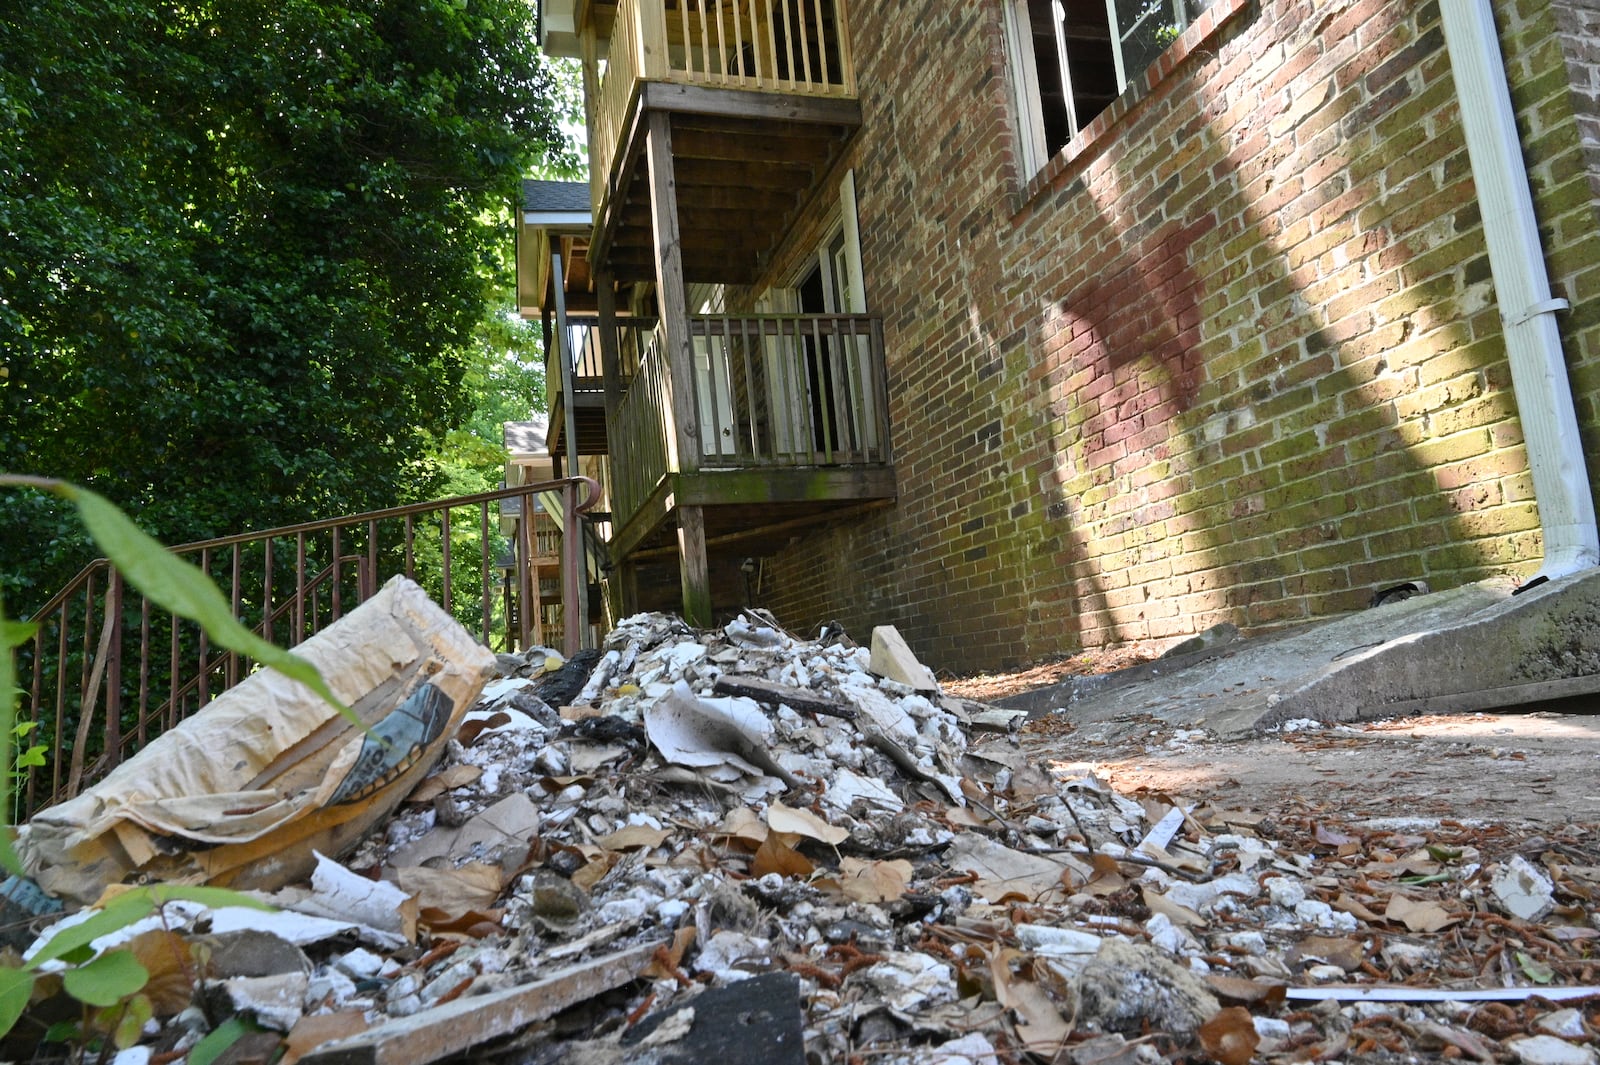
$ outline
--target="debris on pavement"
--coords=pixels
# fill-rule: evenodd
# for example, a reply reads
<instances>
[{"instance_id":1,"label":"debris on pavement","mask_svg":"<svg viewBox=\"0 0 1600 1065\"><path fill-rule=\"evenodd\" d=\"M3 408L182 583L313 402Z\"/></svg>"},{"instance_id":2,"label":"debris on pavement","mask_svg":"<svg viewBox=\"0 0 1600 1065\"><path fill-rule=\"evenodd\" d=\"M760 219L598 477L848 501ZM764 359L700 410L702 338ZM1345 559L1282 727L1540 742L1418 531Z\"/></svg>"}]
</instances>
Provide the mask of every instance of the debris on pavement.
<instances>
[{"instance_id":1,"label":"debris on pavement","mask_svg":"<svg viewBox=\"0 0 1600 1065\"><path fill-rule=\"evenodd\" d=\"M1520 840L1491 826L1422 818L1344 821L1333 811L1231 809L1163 794L1119 792L1072 752L1072 738L1019 731L1019 715L949 695L892 630L878 629L868 650L837 634L805 641L753 611L718 630L696 633L664 614L625 618L597 652L569 662L545 648L499 658L501 675L459 719L433 772L336 860L319 855L309 885L277 887L274 914L170 903L156 928L204 947L199 985L220 992L163 1003L142 1043L170 1063L231 1016L246 1018L311 1065L423 1065L457 1055L502 1062L918 1062L1403 1061L1421 1056L1489 1061L1591 1061L1600 1013L1600 853L1584 829ZM246 936L253 961L219 968L217 942ZM1172 742L1204 742L1200 729Z\"/></svg>"}]
</instances>

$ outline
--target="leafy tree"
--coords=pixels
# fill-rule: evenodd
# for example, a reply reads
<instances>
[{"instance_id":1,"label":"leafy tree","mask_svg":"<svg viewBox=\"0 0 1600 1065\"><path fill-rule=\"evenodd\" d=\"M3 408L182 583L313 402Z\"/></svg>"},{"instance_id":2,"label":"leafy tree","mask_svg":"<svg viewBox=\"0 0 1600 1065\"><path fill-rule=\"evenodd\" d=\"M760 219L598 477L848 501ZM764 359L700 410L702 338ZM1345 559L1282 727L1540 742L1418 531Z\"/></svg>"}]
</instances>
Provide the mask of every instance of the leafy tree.
<instances>
[{"instance_id":1,"label":"leafy tree","mask_svg":"<svg viewBox=\"0 0 1600 1065\"><path fill-rule=\"evenodd\" d=\"M0 19L0 469L72 478L130 510L156 535L174 543L428 497L444 485L438 447L473 411L486 315L500 278L518 179L531 166L572 174L577 163L561 132L573 98L538 51L527 0L196 0L23 0ZM92 554L55 502L10 500L0 531L0 589L13 604L35 606Z\"/></svg>"}]
</instances>

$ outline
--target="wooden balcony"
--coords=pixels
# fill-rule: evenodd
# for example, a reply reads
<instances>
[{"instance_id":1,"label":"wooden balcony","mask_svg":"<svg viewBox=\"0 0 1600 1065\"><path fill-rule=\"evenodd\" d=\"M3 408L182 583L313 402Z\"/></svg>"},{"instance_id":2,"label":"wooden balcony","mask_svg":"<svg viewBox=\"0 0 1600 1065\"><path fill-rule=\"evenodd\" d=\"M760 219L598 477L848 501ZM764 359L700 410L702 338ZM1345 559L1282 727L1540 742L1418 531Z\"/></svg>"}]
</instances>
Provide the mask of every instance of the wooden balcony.
<instances>
[{"instance_id":1,"label":"wooden balcony","mask_svg":"<svg viewBox=\"0 0 1600 1065\"><path fill-rule=\"evenodd\" d=\"M630 461L613 465L614 557L669 549L674 531L668 519L676 507L703 507L707 544L713 549L734 545L745 554L759 553L764 540L785 541L795 528L867 502L889 501L894 497L881 326L877 318L843 315L768 315L747 317L691 316L688 321L693 351L692 395L675 398L660 328L651 333L637 373L618 409L613 441ZM674 417L687 417L695 426L695 446L685 455L676 444Z\"/></svg>"},{"instance_id":2,"label":"wooden balcony","mask_svg":"<svg viewBox=\"0 0 1600 1065\"><path fill-rule=\"evenodd\" d=\"M656 279L645 119L654 111L668 115L685 281L755 283L772 249L788 230L860 122L845 0L621 0L588 5L582 33L596 242L590 256L620 282Z\"/></svg>"},{"instance_id":3,"label":"wooden balcony","mask_svg":"<svg viewBox=\"0 0 1600 1065\"><path fill-rule=\"evenodd\" d=\"M566 320L575 337L569 354L566 346L552 343L547 349L545 363L546 403L550 426L548 444L551 455L565 452L565 409L569 399L565 394L558 360L565 354L573 360L572 393L579 453L583 455L604 455L609 453L605 403L605 385L599 336L600 319L592 314L568 315ZM621 317L616 320L619 348L620 387L625 391L637 373L644 347L654 335L657 322L654 318Z\"/></svg>"}]
</instances>

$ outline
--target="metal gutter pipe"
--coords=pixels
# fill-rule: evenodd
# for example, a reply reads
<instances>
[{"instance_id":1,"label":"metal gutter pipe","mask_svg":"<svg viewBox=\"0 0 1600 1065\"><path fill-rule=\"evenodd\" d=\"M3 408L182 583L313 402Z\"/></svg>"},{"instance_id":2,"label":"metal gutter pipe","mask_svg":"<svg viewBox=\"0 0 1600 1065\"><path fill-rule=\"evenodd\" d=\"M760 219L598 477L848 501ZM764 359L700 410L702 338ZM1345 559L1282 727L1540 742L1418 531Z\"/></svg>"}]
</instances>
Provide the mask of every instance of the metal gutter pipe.
<instances>
[{"instance_id":1,"label":"metal gutter pipe","mask_svg":"<svg viewBox=\"0 0 1600 1065\"><path fill-rule=\"evenodd\" d=\"M1504 327L1504 335L1544 539L1544 564L1526 586L1542 578L1552 580L1600 564L1600 536L1555 314L1569 306L1565 299L1552 299L1490 0L1440 0L1444 37L1457 90L1471 168L1478 192L1493 281Z\"/></svg>"}]
</instances>

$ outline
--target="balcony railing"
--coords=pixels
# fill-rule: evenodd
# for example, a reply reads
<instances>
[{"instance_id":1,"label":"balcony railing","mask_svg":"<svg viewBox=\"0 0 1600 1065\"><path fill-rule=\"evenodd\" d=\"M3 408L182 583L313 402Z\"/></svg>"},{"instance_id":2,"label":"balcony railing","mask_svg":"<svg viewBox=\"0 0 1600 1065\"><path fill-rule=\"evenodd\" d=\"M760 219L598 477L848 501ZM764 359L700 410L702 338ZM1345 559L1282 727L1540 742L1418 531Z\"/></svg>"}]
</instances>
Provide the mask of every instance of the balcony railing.
<instances>
[{"instance_id":1,"label":"balcony railing","mask_svg":"<svg viewBox=\"0 0 1600 1065\"><path fill-rule=\"evenodd\" d=\"M701 470L817 466L883 466L890 461L886 387L880 319L848 315L770 315L743 317L694 316L688 320L694 355L693 392L679 408L694 411L698 432L695 466ZM626 452L614 464L614 502L619 522L625 522L645 502L666 474L678 471L669 460L671 389L659 334L619 409L617 430Z\"/></svg>"},{"instance_id":2,"label":"balcony railing","mask_svg":"<svg viewBox=\"0 0 1600 1065\"><path fill-rule=\"evenodd\" d=\"M847 0L619 0L611 37L609 58L595 98L590 174L596 204L602 202L614 155L627 123L635 90L640 80L816 96L855 97L855 73L849 45Z\"/></svg>"},{"instance_id":3,"label":"balcony railing","mask_svg":"<svg viewBox=\"0 0 1600 1065\"><path fill-rule=\"evenodd\" d=\"M572 360L573 392L577 397L604 396L603 362L599 337L599 317L594 315L568 315L569 337L565 345L551 344L546 352L545 373L548 409L554 411L557 406L556 397L562 394L562 375L558 359L561 351L568 351ZM655 325L655 318L618 317L619 381L624 389L637 373L645 347L648 343Z\"/></svg>"}]
</instances>

